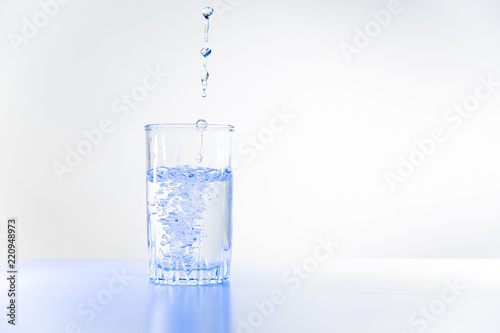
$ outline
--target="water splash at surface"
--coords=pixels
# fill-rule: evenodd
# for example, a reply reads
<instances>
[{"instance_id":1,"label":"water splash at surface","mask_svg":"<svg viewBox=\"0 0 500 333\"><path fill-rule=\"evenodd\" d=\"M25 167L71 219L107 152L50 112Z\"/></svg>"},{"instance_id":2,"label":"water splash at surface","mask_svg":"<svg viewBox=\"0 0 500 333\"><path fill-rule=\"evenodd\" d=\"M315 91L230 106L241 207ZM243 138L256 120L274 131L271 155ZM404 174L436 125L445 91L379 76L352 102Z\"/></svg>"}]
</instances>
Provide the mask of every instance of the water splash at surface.
<instances>
[{"instance_id":1,"label":"water splash at surface","mask_svg":"<svg viewBox=\"0 0 500 333\"><path fill-rule=\"evenodd\" d=\"M203 119L199 119L196 123L197 130L200 132L200 149L198 154L196 158L196 162L200 164L203 160L202 150L203 148L203 133L206 128L208 125L208 123Z\"/></svg>"}]
</instances>

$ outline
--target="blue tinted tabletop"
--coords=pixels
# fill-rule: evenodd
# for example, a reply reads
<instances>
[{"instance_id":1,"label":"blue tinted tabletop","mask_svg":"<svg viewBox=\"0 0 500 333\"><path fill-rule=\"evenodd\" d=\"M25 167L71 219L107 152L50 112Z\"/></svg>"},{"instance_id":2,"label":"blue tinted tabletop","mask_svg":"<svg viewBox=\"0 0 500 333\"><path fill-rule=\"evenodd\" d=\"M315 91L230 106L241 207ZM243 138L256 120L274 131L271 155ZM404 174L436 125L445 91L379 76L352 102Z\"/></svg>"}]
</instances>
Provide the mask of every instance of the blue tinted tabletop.
<instances>
[{"instance_id":1,"label":"blue tinted tabletop","mask_svg":"<svg viewBox=\"0 0 500 333\"><path fill-rule=\"evenodd\" d=\"M143 260L29 260L21 263L17 280L16 326L8 325L5 314L1 315L0 332L39 332L43 333L80 332L139 332L143 333L176 332L355 332L499 332L500 294L500 266L497 260L333 260L317 266L313 265L263 261L243 262L234 259L230 283L211 286L157 286L149 283L147 277L147 262ZM1 304L7 304L7 282L2 278Z\"/></svg>"}]
</instances>

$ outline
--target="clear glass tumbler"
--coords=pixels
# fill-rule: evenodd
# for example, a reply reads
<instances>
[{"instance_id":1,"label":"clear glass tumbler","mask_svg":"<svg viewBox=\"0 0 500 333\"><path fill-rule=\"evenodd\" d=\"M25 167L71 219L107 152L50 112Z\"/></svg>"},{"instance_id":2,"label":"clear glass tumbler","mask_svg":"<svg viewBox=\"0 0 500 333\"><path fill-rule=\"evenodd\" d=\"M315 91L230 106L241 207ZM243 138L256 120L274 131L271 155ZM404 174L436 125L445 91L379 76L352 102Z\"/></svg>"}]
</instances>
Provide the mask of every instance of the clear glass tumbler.
<instances>
[{"instance_id":1,"label":"clear glass tumbler","mask_svg":"<svg viewBox=\"0 0 500 333\"><path fill-rule=\"evenodd\" d=\"M151 282L162 284L183 284L196 285L221 283L229 278L232 243L232 175L230 166L231 158L233 125L211 125L199 120L197 124L153 124L145 126L146 135L147 183L147 213L149 264L149 278Z\"/></svg>"}]
</instances>

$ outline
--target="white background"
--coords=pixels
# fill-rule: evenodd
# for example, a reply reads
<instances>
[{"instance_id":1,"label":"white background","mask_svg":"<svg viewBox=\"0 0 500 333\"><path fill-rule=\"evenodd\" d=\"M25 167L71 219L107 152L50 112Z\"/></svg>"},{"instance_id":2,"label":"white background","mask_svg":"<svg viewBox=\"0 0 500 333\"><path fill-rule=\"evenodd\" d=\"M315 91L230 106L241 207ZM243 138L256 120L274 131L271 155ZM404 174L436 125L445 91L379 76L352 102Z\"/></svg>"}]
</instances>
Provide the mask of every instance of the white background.
<instances>
[{"instance_id":1,"label":"white background","mask_svg":"<svg viewBox=\"0 0 500 333\"><path fill-rule=\"evenodd\" d=\"M455 130L442 119L447 110L474 93L480 78L491 75L500 82L499 5L494 1L401 1L400 12L348 61L340 47L343 42L354 45L356 30L375 20L370 12L386 10L388 1L247 1L119 1L73 0L59 8L59 12L16 52L8 38L9 32L20 35L24 17L30 19L42 9L37 1L1 0L0 5L0 217L16 216L20 222L19 246L23 258L55 258L146 257L145 169L144 124L163 122L194 122L201 117L210 122L236 125L235 159L241 164L235 182L233 258L278 258L292 261L308 251L316 236L329 234L342 244L338 257L413 257L492 258L500 255L497 237L500 233L499 125L500 87ZM392 192L383 174L397 171L399 155L407 158L416 148L414 141L425 139L438 127L446 130L448 138ZM68 146L74 149L84 138L82 131L96 129L103 118L110 118L115 127L71 173L64 174L60 183L53 169L53 162L64 163ZM122 120L112 109L112 103L141 83L149 68L158 67L170 75ZM202 64L199 49L203 47L201 7L211 3L216 9L211 21L208 99L201 100L199 74ZM278 111L285 109L295 117L254 157L237 151L249 148L248 140L266 131Z\"/></svg>"}]
</instances>

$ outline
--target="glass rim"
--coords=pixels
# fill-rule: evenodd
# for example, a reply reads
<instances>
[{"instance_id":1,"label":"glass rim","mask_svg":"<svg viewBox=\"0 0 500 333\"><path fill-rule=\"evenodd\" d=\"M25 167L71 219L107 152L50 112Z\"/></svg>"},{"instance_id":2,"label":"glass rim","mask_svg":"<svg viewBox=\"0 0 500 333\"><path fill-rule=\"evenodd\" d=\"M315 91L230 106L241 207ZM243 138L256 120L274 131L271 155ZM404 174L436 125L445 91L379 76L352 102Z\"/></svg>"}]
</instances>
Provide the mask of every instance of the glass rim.
<instances>
[{"instance_id":1,"label":"glass rim","mask_svg":"<svg viewBox=\"0 0 500 333\"><path fill-rule=\"evenodd\" d=\"M172 129L197 129L196 124L194 123L159 123L157 124L149 124L144 126L145 131L163 130ZM211 124L207 124L204 130L221 130L234 131L234 125Z\"/></svg>"}]
</instances>

